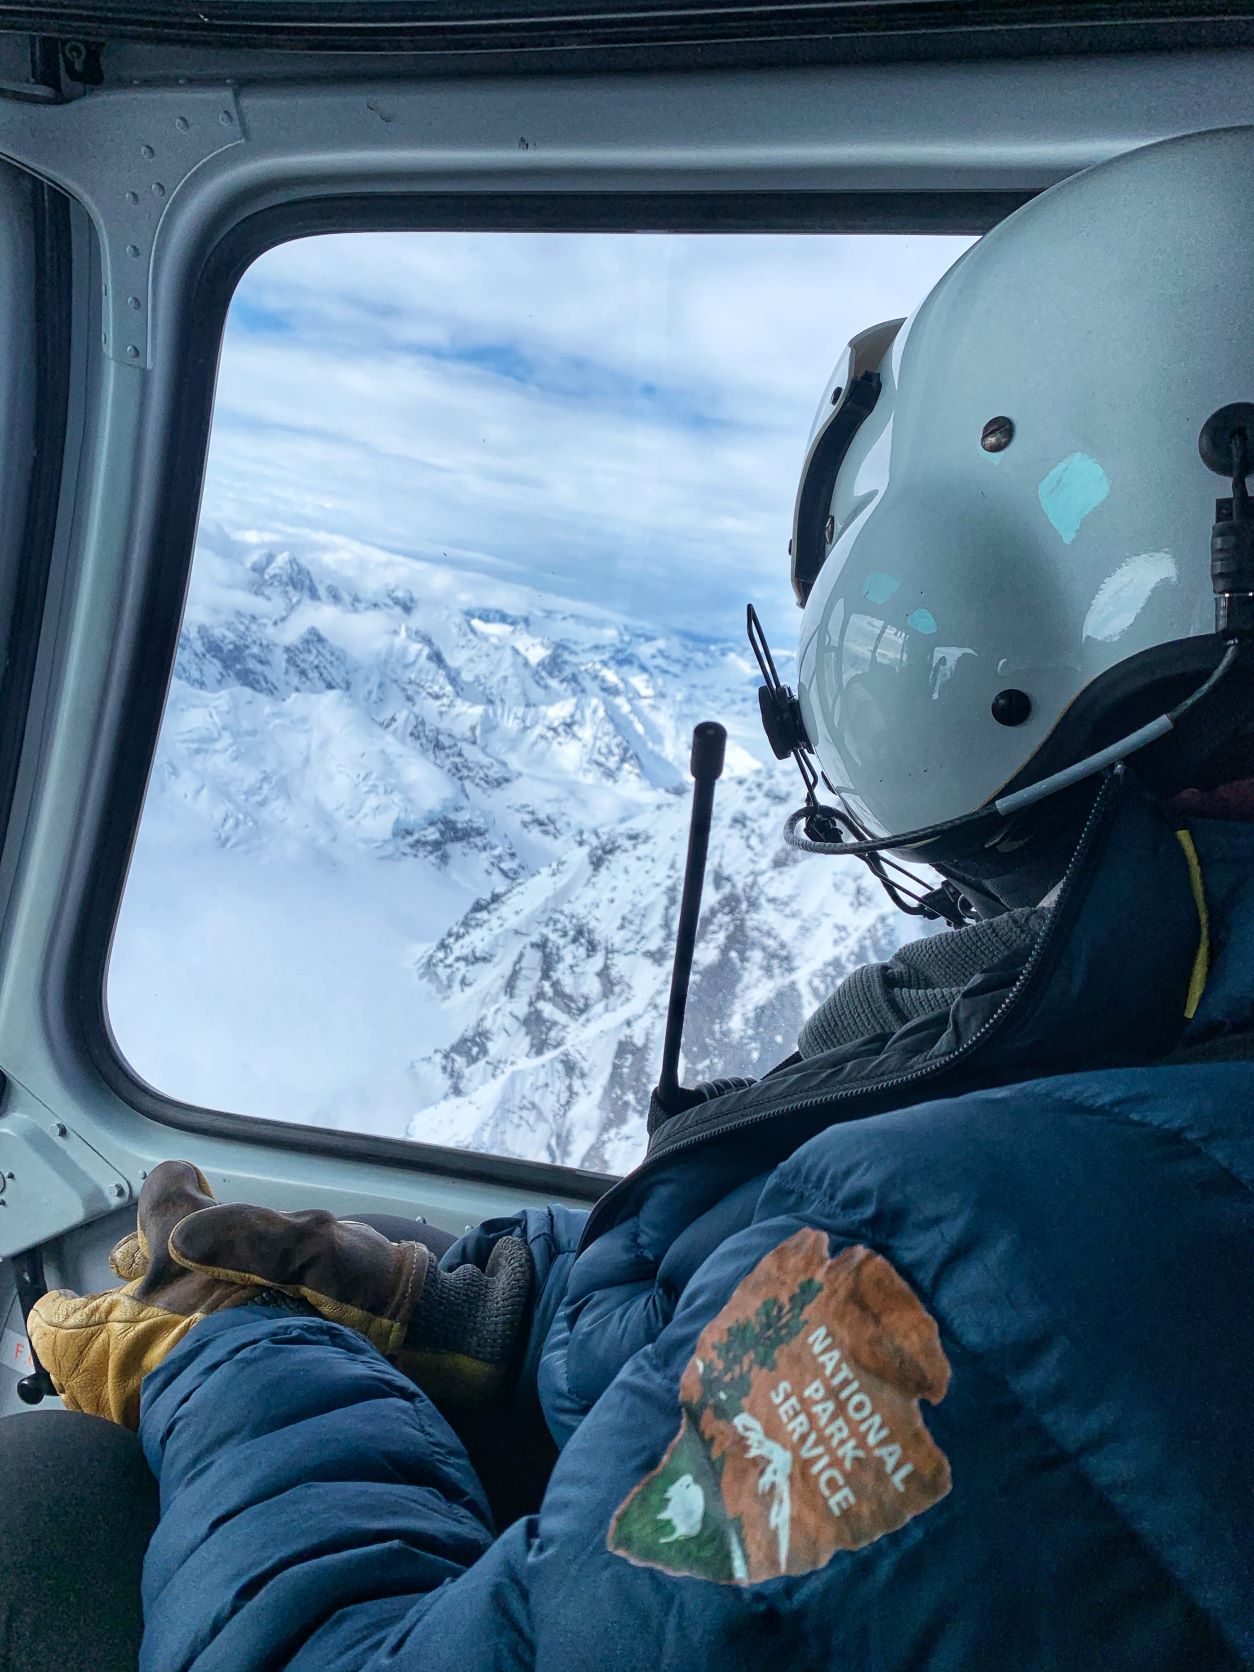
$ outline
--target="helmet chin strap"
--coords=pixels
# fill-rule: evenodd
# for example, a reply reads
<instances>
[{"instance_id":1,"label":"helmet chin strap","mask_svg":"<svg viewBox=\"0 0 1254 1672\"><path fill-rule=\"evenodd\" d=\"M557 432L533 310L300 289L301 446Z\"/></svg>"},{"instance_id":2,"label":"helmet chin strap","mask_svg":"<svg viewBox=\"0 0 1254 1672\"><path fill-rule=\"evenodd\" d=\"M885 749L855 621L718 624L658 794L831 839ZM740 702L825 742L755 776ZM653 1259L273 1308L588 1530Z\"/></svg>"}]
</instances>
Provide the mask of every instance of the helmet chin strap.
<instances>
[{"instance_id":1,"label":"helmet chin strap","mask_svg":"<svg viewBox=\"0 0 1254 1672\"><path fill-rule=\"evenodd\" d=\"M953 929L977 920L979 913L957 884L945 878L932 888L923 877L884 853L867 849L858 855L881 885L893 904L906 914L947 923ZM816 781L811 762L802 763L808 801L804 809L806 833L847 854L852 844L863 846L874 841L843 799L838 807L819 802L815 793ZM787 825L784 839L794 848L800 845L790 839ZM888 874L891 869L905 880L904 884Z\"/></svg>"}]
</instances>

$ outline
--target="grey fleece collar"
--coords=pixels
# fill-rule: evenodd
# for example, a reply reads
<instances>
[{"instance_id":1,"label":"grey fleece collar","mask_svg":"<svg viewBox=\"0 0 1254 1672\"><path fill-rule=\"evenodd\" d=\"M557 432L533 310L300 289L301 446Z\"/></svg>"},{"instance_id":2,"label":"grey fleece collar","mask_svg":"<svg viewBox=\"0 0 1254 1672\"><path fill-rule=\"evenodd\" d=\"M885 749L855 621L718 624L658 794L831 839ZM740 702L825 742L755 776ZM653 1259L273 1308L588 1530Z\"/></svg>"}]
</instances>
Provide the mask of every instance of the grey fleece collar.
<instances>
[{"instance_id":1,"label":"grey fleece collar","mask_svg":"<svg viewBox=\"0 0 1254 1672\"><path fill-rule=\"evenodd\" d=\"M1039 906L1014 909L956 931L927 936L900 949L889 962L863 965L847 977L801 1028L797 1046L802 1057L812 1057L871 1036L894 1033L907 1023L942 1010L948 1010L974 978L1010 954L1025 953L1044 926L1050 907Z\"/></svg>"}]
</instances>

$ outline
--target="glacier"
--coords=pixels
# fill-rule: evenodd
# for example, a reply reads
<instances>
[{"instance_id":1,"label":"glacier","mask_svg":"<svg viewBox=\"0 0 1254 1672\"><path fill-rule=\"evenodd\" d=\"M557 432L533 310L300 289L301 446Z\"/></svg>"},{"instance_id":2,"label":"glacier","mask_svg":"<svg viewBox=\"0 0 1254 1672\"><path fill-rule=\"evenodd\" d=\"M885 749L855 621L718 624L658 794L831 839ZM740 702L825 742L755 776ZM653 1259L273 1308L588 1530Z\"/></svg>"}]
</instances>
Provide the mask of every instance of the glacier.
<instances>
[{"instance_id":1,"label":"glacier","mask_svg":"<svg viewBox=\"0 0 1254 1672\"><path fill-rule=\"evenodd\" d=\"M793 1049L801 1021L849 969L919 934L858 864L802 857L782 846L781 823L800 795L795 772L770 757L757 720L757 673L746 644L699 637L505 582L460 554L420 558L309 530L202 525L163 723L112 949L107 988L111 1030L134 1073L166 1095L200 1106L621 1174L643 1154L645 1112L658 1067L687 830L690 729L706 717L728 726L728 765L719 789L684 1044L683 1077L762 1072Z\"/></svg>"}]
</instances>

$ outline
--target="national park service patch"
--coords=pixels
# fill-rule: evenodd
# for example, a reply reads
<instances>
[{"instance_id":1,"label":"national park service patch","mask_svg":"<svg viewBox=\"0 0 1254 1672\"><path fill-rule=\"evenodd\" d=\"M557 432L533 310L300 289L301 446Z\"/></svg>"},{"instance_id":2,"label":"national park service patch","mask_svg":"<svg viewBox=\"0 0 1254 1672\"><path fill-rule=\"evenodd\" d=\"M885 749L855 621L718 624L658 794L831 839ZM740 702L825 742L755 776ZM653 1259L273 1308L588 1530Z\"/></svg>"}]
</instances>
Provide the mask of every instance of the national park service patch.
<instances>
[{"instance_id":1,"label":"national park service patch","mask_svg":"<svg viewBox=\"0 0 1254 1672\"><path fill-rule=\"evenodd\" d=\"M613 1517L608 1549L637 1564L728 1583L749 1584L820 1569L838 1551L859 1549L902 1525L941 1499L951 1489L950 1467L922 1421L918 1401L940 1402L948 1388L950 1370L933 1320L887 1260L863 1246L850 1247L831 1259L826 1234L806 1228L775 1248L742 1280L726 1305L704 1329L680 1384L680 1428L659 1466L633 1489Z\"/></svg>"}]
</instances>

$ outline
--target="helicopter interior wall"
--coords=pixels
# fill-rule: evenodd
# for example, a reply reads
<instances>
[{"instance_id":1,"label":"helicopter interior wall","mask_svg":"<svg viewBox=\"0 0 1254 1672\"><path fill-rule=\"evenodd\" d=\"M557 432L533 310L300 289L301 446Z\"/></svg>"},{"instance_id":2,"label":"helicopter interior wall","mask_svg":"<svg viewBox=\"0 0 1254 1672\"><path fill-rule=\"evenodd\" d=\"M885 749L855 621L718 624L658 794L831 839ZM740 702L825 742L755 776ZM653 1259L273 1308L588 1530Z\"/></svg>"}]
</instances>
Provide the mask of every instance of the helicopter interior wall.
<instances>
[{"instance_id":1,"label":"helicopter interior wall","mask_svg":"<svg viewBox=\"0 0 1254 1672\"><path fill-rule=\"evenodd\" d=\"M422 1216L451 1230L531 1201L588 1199L603 1181L528 1165L504 1165L178 1107L137 1083L115 1056L102 1006L103 967L169 674L194 525L222 314L197 314L200 282L241 225L338 203L350 225L368 198L388 225L403 202L437 194L464 204L460 225L477 225L475 202L665 196L856 194L862 204L935 194L973 230L971 205L1002 195L1003 207L1104 156L1168 133L1244 121L1254 106L1254 52L1234 52L668 76L433 83L369 82L110 87L63 105L0 100L0 154L57 184L79 204L72 285L78 318L76 390L52 570L9 842L0 856L0 1070L0 1163L13 1173L0 1217L0 1256L42 1244L49 1282L83 1289L108 1283L107 1249L128 1228L145 1171L172 1152L196 1159L223 1197ZM6 1365L21 1339L7 1260L0 1278ZM141 166L142 151L170 138L162 173ZM0 1378L0 1412L19 1408L9 1374ZM816 344L816 377L835 351Z\"/></svg>"},{"instance_id":2,"label":"helicopter interior wall","mask_svg":"<svg viewBox=\"0 0 1254 1672\"><path fill-rule=\"evenodd\" d=\"M114 1280L108 1262L109 1251L123 1231L133 1227L134 1213L124 1211L81 1224L66 1236L42 1245L45 1273L49 1287L101 1287ZM14 1274L14 1261L9 1258L0 1263L0 1351L4 1368L0 1376L0 1417L24 1413L32 1408L19 1397L18 1384L32 1369ZM56 1408L59 1402L44 1403L42 1409Z\"/></svg>"}]
</instances>

